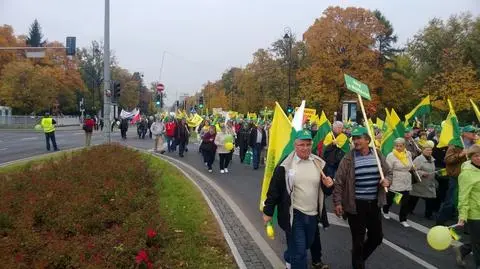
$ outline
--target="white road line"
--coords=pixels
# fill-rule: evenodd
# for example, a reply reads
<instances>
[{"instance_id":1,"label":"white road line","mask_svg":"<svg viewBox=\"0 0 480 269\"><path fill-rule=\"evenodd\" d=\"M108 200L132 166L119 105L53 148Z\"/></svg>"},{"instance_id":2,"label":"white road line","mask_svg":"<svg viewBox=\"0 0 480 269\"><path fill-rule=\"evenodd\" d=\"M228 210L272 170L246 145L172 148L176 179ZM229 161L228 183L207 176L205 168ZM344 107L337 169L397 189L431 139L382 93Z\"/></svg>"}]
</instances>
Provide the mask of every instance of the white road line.
<instances>
[{"instance_id":1,"label":"white road line","mask_svg":"<svg viewBox=\"0 0 480 269\"><path fill-rule=\"evenodd\" d=\"M427 227L417 223L410 220L407 220L411 227L412 228L422 233L427 234L428 234L429 231L431 229ZM396 214L392 212L389 212L390 217L394 220L399 221L399 216ZM453 246L457 247L463 245L461 242L454 240L453 240L451 244Z\"/></svg>"},{"instance_id":2,"label":"white road line","mask_svg":"<svg viewBox=\"0 0 480 269\"><path fill-rule=\"evenodd\" d=\"M404 249L390 241L386 239L383 239L383 243L401 254L414 261L425 268L430 269L438 269L437 267L416 256L410 252ZM348 223L344 220L338 217L332 213L327 213L331 224L336 225L343 227L349 227Z\"/></svg>"},{"instance_id":3,"label":"white road line","mask_svg":"<svg viewBox=\"0 0 480 269\"><path fill-rule=\"evenodd\" d=\"M38 137L29 137L25 138L21 138L20 140L23 141L27 141L28 140L29 141L34 140L38 140Z\"/></svg>"},{"instance_id":4,"label":"white road line","mask_svg":"<svg viewBox=\"0 0 480 269\"><path fill-rule=\"evenodd\" d=\"M424 268L433 269L438 269L437 267L427 262L411 253L395 244L388 240L384 239L383 238L383 243L398 252L402 254L408 258L423 266Z\"/></svg>"},{"instance_id":5,"label":"white road line","mask_svg":"<svg viewBox=\"0 0 480 269\"><path fill-rule=\"evenodd\" d=\"M85 133L83 132L75 132L77 133L73 133L73 135L82 135Z\"/></svg>"},{"instance_id":6,"label":"white road line","mask_svg":"<svg viewBox=\"0 0 480 269\"><path fill-rule=\"evenodd\" d=\"M3 151L9 149L7 148L0 148L0 151Z\"/></svg>"}]
</instances>

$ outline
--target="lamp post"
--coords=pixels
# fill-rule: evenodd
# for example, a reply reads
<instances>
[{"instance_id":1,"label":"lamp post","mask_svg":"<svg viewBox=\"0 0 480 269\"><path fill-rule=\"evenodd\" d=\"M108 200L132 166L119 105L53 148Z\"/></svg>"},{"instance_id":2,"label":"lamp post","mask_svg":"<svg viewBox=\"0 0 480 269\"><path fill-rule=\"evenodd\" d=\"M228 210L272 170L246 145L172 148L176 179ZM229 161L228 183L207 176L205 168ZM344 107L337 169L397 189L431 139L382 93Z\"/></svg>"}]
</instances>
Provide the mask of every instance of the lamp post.
<instances>
[{"instance_id":1,"label":"lamp post","mask_svg":"<svg viewBox=\"0 0 480 269\"><path fill-rule=\"evenodd\" d=\"M292 39L292 34L290 28L286 28L285 30L285 34L283 38L284 38L285 42L287 42L287 49L288 73L288 94L287 105L290 105L291 95L291 82L292 84L291 72L292 66L291 62Z\"/></svg>"}]
</instances>

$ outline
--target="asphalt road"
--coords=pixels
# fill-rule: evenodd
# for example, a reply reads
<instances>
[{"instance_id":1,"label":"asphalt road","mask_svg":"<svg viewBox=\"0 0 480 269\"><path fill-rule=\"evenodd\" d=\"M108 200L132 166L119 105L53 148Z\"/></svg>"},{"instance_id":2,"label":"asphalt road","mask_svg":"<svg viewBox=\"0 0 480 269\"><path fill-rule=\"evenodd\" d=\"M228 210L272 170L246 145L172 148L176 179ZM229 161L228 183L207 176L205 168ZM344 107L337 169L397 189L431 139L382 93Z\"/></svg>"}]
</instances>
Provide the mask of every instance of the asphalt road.
<instances>
[{"instance_id":1,"label":"asphalt road","mask_svg":"<svg viewBox=\"0 0 480 269\"><path fill-rule=\"evenodd\" d=\"M394 220L383 220L383 225L385 241L368 260L367 268L411 269L418 268L436 268L449 269L456 268L453 252L450 248L445 251L436 251L430 248L426 241L426 233L430 227L434 226L434 222L422 218L424 202L420 201L413 216L409 217L412 227L407 229ZM250 167L240 164L238 156L234 155L233 164L229 167L230 173L221 175L218 171L218 155L214 167L214 173L208 173L203 163L196 144L192 143L189 147L190 151L181 160L191 165L215 181L233 200L241 209L246 216L264 237L281 259L285 246L285 239L282 231L277 227L275 240L271 240L266 237L259 209L259 196L263 174L263 169L254 170ZM14 131L0 130L0 164L19 159L47 153L43 134L31 131ZM345 222L330 214L331 227L321 233L323 252L323 260L335 269L350 268L350 255L351 243L350 232ZM58 130L56 134L58 146L62 150L83 146L84 142L84 137L82 129L72 128L68 130ZM135 136L134 127L127 134L127 140L121 140L118 131L113 133L112 140L142 149L149 149L153 147L153 141L149 139L141 140ZM103 134L98 132L94 133L91 144L99 144L103 142ZM327 207L331 213L331 198L327 199ZM469 264L473 269L473 259L470 255L468 259ZM176 153L168 153L169 156L180 159ZM392 211L398 213L398 209L395 205Z\"/></svg>"}]
</instances>

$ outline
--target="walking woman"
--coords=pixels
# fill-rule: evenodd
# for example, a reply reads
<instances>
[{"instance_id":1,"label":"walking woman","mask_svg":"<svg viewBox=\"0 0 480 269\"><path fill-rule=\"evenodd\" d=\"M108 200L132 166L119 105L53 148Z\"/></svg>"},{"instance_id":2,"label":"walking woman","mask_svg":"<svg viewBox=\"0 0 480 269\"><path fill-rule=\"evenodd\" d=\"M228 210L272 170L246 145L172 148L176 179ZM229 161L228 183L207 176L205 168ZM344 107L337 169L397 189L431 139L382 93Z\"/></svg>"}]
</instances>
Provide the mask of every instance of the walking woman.
<instances>
[{"instance_id":1,"label":"walking woman","mask_svg":"<svg viewBox=\"0 0 480 269\"><path fill-rule=\"evenodd\" d=\"M462 166L458 181L459 187L459 201L458 205L459 215L458 225L464 226L465 222L468 223L468 228L470 235L470 243L465 244L460 247L455 249L457 253L457 265L466 266L464 259L472 250L475 262L475 268L480 268L480 185L480 145L473 145L468 150L468 157L469 161L465 162Z\"/></svg>"},{"instance_id":2,"label":"walking woman","mask_svg":"<svg viewBox=\"0 0 480 269\"><path fill-rule=\"evenodd\" d=\"M432 219L433 212L437 210L435 207L436 201L436 189L438 184L435 178L435 161L432 155L434 145L434 141L427 141L422 144L422 154L417 157L413 162L417 171L422 181L412 185L412 191L410 192L409 205L409 212L413 212L420 197L425 200L425 211L424 216L428 219Z\"/></svg>"},{"instance_id":3,"label":"walking woman","mask_svg":"<svg viewBox=\"0 0 480 269\"><path fill-rule=\"evenodd\" d=\"M227 127L223 124L222 123L220 127L221 129L216 135L214 142L217 147L217 151L219 155L220 168L220 172L221 174L230 172L228 170L228 166L230 162L230 160L229 156L231 152L232 151L225 149L226 138L229 134L227 132Z\"/></svg>"},{"instance_id":4,"label":"walking woman","mask_svg":"<svg viewBox=\"0 0 480 269\"><path fill-rule=\"evenodd\" d=\"M85 145L86 147L90 146L91 142L92 133L94 128L95 124L94 120L92 119L90 115L86 115L86 119L84 120L83 129L85 132Z\"/></svg>"},{"instance_id":5,"label":"walking woman","mask_svg":"<svg viewBox=\"0 0 480 269\"><path fill-rule=\"evenodd\" d=\"M216 133L215 126L210 126L209 128L209 132L204 134L202 138L201 151L203 155L205 163L210 173L214 170L212 170L212 165L214 161L216 149L216 146L214 142L216 137Z\"/></svg>"},{"instance_id":6,"label":"walking woman","mask_svg":"<svg viewBox=\"0 0 480 269\"><path fill-rule=\"evenodd\" d=\"M412 189L412 180L410 172L413 168L413 165L411 161L411 153L406 150L406 143L404 138L397 138L394 142L395 146L392 152L387 155L386 161L388 165L393 172L393 177L389 192L387 194L387 204L383 206L383 215L386 219L390 219L389 210L393 202L396 193L402 194L400 206L399 222L405 227L411 227L407 222L407 215L409 211L408 207L409 193Z\"/></svg>"}]
</instances>

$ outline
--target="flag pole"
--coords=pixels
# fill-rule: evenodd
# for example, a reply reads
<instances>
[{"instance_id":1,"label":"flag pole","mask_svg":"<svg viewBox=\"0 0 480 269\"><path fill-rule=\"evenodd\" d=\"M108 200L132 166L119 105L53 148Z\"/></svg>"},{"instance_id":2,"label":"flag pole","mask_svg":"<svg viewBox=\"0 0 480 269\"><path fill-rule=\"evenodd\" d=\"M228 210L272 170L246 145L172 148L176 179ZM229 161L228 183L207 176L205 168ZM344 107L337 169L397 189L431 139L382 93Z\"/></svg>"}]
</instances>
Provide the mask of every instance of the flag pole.
<instances>
[{"instance_id":1,"label":"flag pole","mask_svg":"<svg viewBox=\"0 0 480 269\"><path fill-rule=\"evenodd\" d=\"M373 152L377 163L377 167L378 167L381 179L381 180L385 179L381 164L377 151L375 147L374 141L371 130L370 130L367 125L367 131L371 139L370 143L372 144ZM361 108L364 119L367 119L367 117L363 102L362 97L357 93L358 98ZM388 188L384 186L385 192L388 192Z\"/></svg>"}]
</instances>

